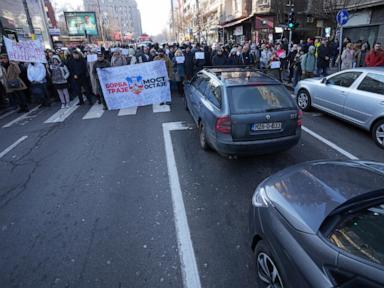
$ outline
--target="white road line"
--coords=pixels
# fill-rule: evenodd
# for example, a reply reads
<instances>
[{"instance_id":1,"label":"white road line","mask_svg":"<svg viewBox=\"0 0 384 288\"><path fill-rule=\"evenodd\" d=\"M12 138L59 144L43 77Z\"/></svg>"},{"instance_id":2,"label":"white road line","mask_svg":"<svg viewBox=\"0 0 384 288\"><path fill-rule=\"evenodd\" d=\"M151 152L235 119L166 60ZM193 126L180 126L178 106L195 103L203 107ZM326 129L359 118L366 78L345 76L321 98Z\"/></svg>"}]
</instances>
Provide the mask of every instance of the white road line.
<instances>
[{"instance_id":1,"label":"white road line","mask_svg":"<svg viewBox=\"0 0 384 288\"><path fill-rule=\"evenodd\" d=\"M37 106L29 111L29 112L24 114L17 118L2 126L2 128L6 128L11 126L16 123L26 118L32 113L38 109L39 109L41 105L39 105Z\"/></svg>"},{"instance_id":2,"label":"white road line","mask_svg":"<svg viewBox=\"0 0 384 288\"><path fill-rule=\"evenodd\" d=\"M14 143L5 149L4 151L0 152L0 160L3 157L14 148L19 144L24 141L24 140L28 138L28 136L23 136Z\"/></svg>"},{"instance_id":3,"label":"white road line","mask_svg":"<svg viewBox=\"0 0 384 288\"><path fill-rule=\"evenodd\" d=\"M48 119L43 123L55 123L62 122L68 117L77 109L80 107L76 105L80 102L78 101L80 100L76 99L70 102L70 106L69 108L61 109L54 114Z\"/></svg>"},{"instance_id":4,"label":"white road line","mask_svg":"<svg viewBox=\"0 0 384 288\"><path fill-rule=\"evenodd\" d=\"M163 132L167 162L169 180L172 197L172 204L174 213L175 225L177 235L178 249L181 265L183 284L184 288L201 288L200 279L195 256L187 217L178 174L171 136L171 131L178 130L185 130L190 128L186 126L181 122L170 122L168 123L163 123Z\"/></svg>"},{"instance_id":5,"label":"white road line","mask_svg":"<svg viewBox=\"0 0 384 288\"><path fill-rule=\"evenodd\" d=\"M348 158L352 160L359 160L359 158L358 158L352 154L338 146L332 142L328 140L311 130L303 126L302 125L302 130L309 134L320 141L337 151L342 154Z\"/></svg>"},{"instance_id":6,"label":"white road line","mask_svg":"<svg viewBox=\"0 0 384 288\"><path fill-rule=\"evenodd\" d=\"M164 105L154 104L152 105L153 111L153 113L159 113L166 112L170 112L171 110L169 105Z\"/></svg>"},{"instance_id":7,"label":"white road line","mask_svg":"<svg viewBox=\"0 0 384 288\"><path fill-rule=\"evenodd\" d=\"M16 113L17 110L14 110L10 111L0 116L0 120L5 118L8 117L8 116L13 114Z\"/></svg>"},{"instance_id":8,"label":"white road line","mask_svg":"<svg viewBox=\"0 0 384 288\"><path fill-rule=\"evenodd\" d=\"M118 116L135 115L136 115L137 111L137 107L129 107L131 108L120 109L118 113Z\"/></svg>"},{"instance_id":9,"label":"white road line","mask_svg":"<svg viewBox=\"0 0 384 288\"><path fill-rule=\"evenodd\" d=\"M104 114L105 110L103 109L103 105L96 103L95 103L84 116L82 119L92 119L99 118Z\"/></svg>"}]
</instances>

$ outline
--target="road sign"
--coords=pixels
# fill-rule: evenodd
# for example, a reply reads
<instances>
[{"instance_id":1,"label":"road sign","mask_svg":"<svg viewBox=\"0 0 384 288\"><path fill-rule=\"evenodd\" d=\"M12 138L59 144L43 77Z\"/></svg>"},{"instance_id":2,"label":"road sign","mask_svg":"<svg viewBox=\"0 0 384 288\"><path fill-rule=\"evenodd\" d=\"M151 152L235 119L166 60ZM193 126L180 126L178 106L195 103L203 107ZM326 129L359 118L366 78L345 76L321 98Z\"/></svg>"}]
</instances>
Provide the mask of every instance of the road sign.
<instances>
[{"instance_id":1,"label":"road sign","mask_svg":"<svg viewBox=\"0 0 384 288\"><path fill-rule=\"evenodd\" d=\"M338 24L342 26L344 25L348 22L349 18L349 14L347 10L345 9L341 9L337 14L336 19Z\"/></svg>"}]
</instances>

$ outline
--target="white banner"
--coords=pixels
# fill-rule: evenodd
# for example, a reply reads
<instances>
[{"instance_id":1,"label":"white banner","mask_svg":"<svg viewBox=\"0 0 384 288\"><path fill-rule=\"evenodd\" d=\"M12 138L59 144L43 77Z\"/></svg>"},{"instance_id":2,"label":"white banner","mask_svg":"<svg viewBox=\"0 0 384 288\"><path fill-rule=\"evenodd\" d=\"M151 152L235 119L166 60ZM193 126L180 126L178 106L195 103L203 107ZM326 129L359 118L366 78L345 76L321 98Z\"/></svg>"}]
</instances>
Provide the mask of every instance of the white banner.
<instances>
[{"instance_id":1,"label":"white banner","mask_svg":"<svg viewBox=\"0 0 384 288\"><path fill-rule=\"evenodd\" d=\"M98 74L104 97L109 110L128 108L131 107L142 106L170 101L171 97L169 81L165 63L164 61L154 61L138 64L107 68L97 69Z\"/></svg>"},{"instance_id":2,"label":"white banner","mask_svg":"<svg viewBox=\"0 0 384 288\"><path fill-rule=\"evenodd\" d=\"M5 44L9 60L11 61L47 63L44 49L42 41L37 40L29 40L17 42L3 36Z\"/></svg>"}]
</instances>

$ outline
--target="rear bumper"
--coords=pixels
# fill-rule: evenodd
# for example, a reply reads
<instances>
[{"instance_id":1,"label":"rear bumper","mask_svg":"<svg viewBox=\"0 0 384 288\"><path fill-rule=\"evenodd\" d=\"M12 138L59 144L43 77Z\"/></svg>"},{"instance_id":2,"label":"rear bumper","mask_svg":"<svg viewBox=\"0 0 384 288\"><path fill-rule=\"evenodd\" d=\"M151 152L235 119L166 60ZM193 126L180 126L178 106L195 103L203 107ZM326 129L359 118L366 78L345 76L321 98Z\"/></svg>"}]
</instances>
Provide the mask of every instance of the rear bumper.
<instances>
[{"instance_id":1,"label":"rear bumper","mask_svg":"<svg viewBox=\"0 0 384 288\"><path fill-rule=\"evenodd\" d=\"M214 149L223 154L246 155L256 155L267 154L287 150L295 145L299 142L301 135L301 129L299 129L295 135L289 136L273 139L260 140L252 141L247 141L235 142L231 140L224 140L218 139L213 135L207 135L208 141L212 145Z\"/></svg>"}]
</instances>

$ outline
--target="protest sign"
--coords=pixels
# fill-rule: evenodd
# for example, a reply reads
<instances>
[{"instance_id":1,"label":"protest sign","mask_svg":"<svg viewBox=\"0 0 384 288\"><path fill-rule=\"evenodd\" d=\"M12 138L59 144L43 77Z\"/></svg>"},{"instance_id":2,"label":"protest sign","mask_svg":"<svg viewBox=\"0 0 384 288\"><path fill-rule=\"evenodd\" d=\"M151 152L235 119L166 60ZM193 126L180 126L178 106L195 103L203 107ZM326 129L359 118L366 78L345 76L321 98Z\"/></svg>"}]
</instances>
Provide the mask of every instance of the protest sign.
<instances>
[{"instance_id":1,"label":"protest sign","mask_svg":"<svg viewBox=\"0 0 384 288\"><path fill-rule=\"evenodd\" d=\"M45 63L47 62L43 45L42 41L36 40L29 40L17 42L10 39L6 37L3 37L7 52L9 60L12 61L28 62Z\"/></svg>"},{"instance_id":2,"label":"protest sign","mask_svg":"<svg viewBox=\"0 0 384 288\"><path fill-rule=\"evenodd\" d=\"M89 62L93 62L97 61L97 54L88 54L87 56L87 60L88 64Z\"/></svg>"},{"instance_id":3,"label":"protest sign","mask_svg":"<svg viewBox=\"0 0 384 288\"><path fill-rule=\"evenodd\" d=\"M279 61L272 61L271 63L271 67L269 68L274 69L279 69L281 65L281 62Z\"/></svg>"},{"instance_id":4,"label":"protest sign","mask_svg":"<svg viewBox=\"0 0 384 288\"><path fill-rule=\"evenodd\" d=\"M201 59L204 60L205 58L204 52L195 52L195 59L197 60Z\"/></svg>"},{"instance_id":5,"label":"protest sign","mask_svg":"<svg viewBox=\"0 0 384 288\"><path fill-rule=\"evenodd\" d=\"M153 61L139 64L97 69L97 71L104 97L109 110L120 109L139 106L143 106L151 104L158 104L162 102L166 102L171 100L170 88L168 76L164 61Z\"/></svg>"},{"instance_id":6,"label":"protest sign","mask_svg":"<svg viewBox=\"0 0 384 288\"><path fill-rule=\"evenodd\" d=\"M176 56L175 59L176 57L176 62L179 64L181 64L185 62L185 57L183 56Z\"/></svg>"}]
</instances>

